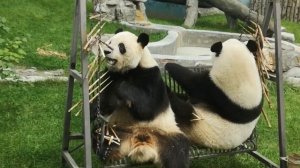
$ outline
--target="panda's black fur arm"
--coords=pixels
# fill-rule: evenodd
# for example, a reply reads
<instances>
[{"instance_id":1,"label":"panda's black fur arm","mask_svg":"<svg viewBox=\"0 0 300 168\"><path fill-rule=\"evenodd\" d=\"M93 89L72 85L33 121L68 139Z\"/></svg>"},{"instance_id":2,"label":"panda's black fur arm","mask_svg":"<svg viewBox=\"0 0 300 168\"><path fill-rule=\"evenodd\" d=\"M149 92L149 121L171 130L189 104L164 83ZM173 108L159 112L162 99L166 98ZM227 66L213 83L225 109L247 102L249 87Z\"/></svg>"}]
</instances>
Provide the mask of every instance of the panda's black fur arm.
<instances>
[{"instance_id":1,"label":"panda's black fur arm","mask_svg":"<svg viewBox=\"0 0 300 168\"><path fill-rule=\"evenodd\" d=\"M190 101L192 104L203 103L207 105L212 110L210 111L218 114L222 117L230 121L237 123L246 123L252 121L260 115L263 103L263 99L255 108L250 109L246 109L231 101L224 93L221 89L217 87L211 79L208 72L200 73L196 73L192 72L185 67L173 63L169 63L165 66L170 75L187 93L190 97Z\"/></svg>"},{"instance_id":2,"label":"panda's black fur arm","mask_svg":"<svg viewBox=\"0 0 300 168\"><path fill-rule=\"evenodd\" d=\"M200 73L196 73L183 66L173 63L166 63L165 68L168 72L171 77L185 90L190 97L190 101L193 103L194 102L198 102L203 99L207 98L207 90L206 90L209 86L206 82L209 77L208 73L210 73L208 71L204 71Z\"/></svg>"},{"instance_id":3,"label":"panda's black fur arm","mask_svg":"<svg viewBox=\"0 0 300 168\"><path fill-rule=\"evenodd\" d=\"M108 80L102 84L102 86L106 86L110 82L112 81L113 82L101 92L100 97L100 105L98 101L99 101L98 98L95 98L92 102L90 106L91 118L92 120L95 119L96 115L97 115L98 107L99 106L101 114L104 115L109 115L118 107L122 106L123 102L117 97L116 90L117 87L119 82L114 80L114 78L115 76L109 73L106 75L110 77L110 80Z\"/></svg>"},{"instance_id":4,"label":"panda's black fur arm","mask_svg":"<svg viewBox=\"0 0 300 168\"><path fill-rule=\"evenodd\" d=\"M117 92L117 97L127 104L128 109L134 118L140 121L146 121L153 120L157 115L165 110L168 106L169 102L165 86L161 77L159 67L145 68L138 67L123 74L123 80L120 82L116 92Z\"/></svg>"},{"instance_id":5,"label":"panda's black fur arm","mask_svg":"<svg viewBox=\"0 0 300 168\"><path fill-rule=\"evenodd\" d=\"M194 118L193 114L194 110L191 104L180 98L174 93L173 93L169 87L167 87L167 90L171 106L172 109L175 114L175 118L177 123L180 125L184 125L189 126L193 123L189 122Z\"/></svg>"},{"instance_id":6,"label":"panda's black fur arm","mask_svg":"<svg viewBox=\"0 0 300 168\"><path fill-rule=\"evenodd\" d=\"M190 145L188 139L182 134L173 134L175 135L171 135L160 137L161 141L159 143L159 153L161 161L162 167L165 168L188 168L189 166L189 147Z\"/></svg>"},{"instance_id":7,"label":"panda's black fur arm","mask_svg":"<svg viewBox=\"0 0 300 168\"><path fill-rule=\"evenodd\" d=\"M165 68L170 76L171 77L182 87L187 91L188 91L192 88L197 86L193 81L194 75L195 77L194 72L191 71L185 67L182 66L174 63L167 63L165 66Z\"/></svg>"}]
</instances>

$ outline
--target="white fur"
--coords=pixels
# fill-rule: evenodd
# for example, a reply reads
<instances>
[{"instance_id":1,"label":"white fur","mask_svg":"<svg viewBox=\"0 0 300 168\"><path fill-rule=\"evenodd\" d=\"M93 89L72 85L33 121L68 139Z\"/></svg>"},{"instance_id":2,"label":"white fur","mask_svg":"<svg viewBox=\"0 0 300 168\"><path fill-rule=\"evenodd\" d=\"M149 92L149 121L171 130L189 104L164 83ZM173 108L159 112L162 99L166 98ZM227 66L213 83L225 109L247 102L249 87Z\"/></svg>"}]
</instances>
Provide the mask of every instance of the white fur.
<instances>
[{"instance_id":1,"label":"white fur","mask_svg":"<svg viewBox=\"0 0 300 168\"><path fill-rule=\"evenodd\" d=\"M138 65L144 68L150 68L154 67L158 65L152 56L149 50L146 46L143 48L140 43L137 42L138 37L133 34L129 32L120 32L115 35L109 40L106 43L114 50L110 50L107 46L103 46L103 50L111 51L111 53L105 56L109 58L116 59L117 63L114 65L108 63L107 65L110 71L125 72L138 66ZM152 128L159 129L168 133L182 133L176 123L174 113L169 105L167 109L156 116L154 120L147 122L143 122L135 120L131 115L129 111L125 108L121 108L117 109L108 117L109 121L109 124L114 125L125 127L134 127L138 129L138 127L147 127ZM121 139L120 153L121 155L130 157L133 161L140 162L152 161L155 163L159 163L160 161L158 150L157 141L153 144L145 142L141 142L137 143L132 141L132 137L128 137L122 140ZM121 54L119 50L119 43L123 43L126 49L126 53Z\"/></svg>"},{"instance_id":2,"label":"white fur","mask_svg":"<svg viewBox=\"0 0 300 168\"><path fill-rule=\"evenodd\" d=\"M252 121L248 123L244 124L239 124L233 123L224 119L218 115L209 111L209 110L202 106L200 105L194 107L197 115L202 119L200 120L194 121L192 128L187 129L183 130L192 141L196 142L201 145L213 148L226 149L231 149L236 147L244 142L251 134L257 122L259 117Z\"/></svg>"},{"instance_id":3,"label":"white fur","mask_svg":"<svg viewBox=\"0 0 300 168\"><path fill-rule=\"evenodd\" d=\"M106 55L106 57L112 58L117 60L117 62L115 65L107 64L108 68L113 71L125 72L125 71L136 68L139 65L145 68L150 68L158 65L150 53L149 49L146 46L143 48L140 43L137 42L138 37L132 33L128 32L124 31L126 32L121 32L116 34L112 37L106 42L113 50L109 49L107 46L103 45L103 49L109 51L111 51L111 53ZM119 50L119 46L117 46L121 43L125 44L126 52L122 55Z\"/></svg>"},{"instance_id":4,"label":"white fur","mask_svg":"<svg viewBox=\"0 0 300 168\"><path fill-rule=\"evenodd\" d=\"M120 152L121 156L127 156L131 158L133 160L137 162L142 162L153 161L154 163L158 163L159 161L158 150L156 146L153 146L153 144L149 144L142 142L138 144L135 144L133 141L132 143L133 137L129 138L120 140L122 141L120 148Z\"/></svg>"},{"instance_id":5,"label":"white fur","mask_svg":"<svg viewBox=\"0 0 300 168\"><path fill-rule=\"evenodd\" d=\"M124 109L119 109L113 112L109 119L109 123L113 125L136 128L143 127L141 128L149 127L149 129L158 129L168 133L183 133L176 124L175 119L174 113L171 109L170 105L166 110L158 115L154 120L147 122L141 122L134 120L128 111ZM154 142L154 144L150 144L146 142L141 142L137 144L134 141L133 143L129 137L125 139L121 139L121 143L120 152L122 156L128 156L132 160L140 163L149 161L153 161L153 163L159 164L161 159L158 152L158 146L155 146L157 142Z\"/></svg>"},{"instance_id":6,"label":"white fur","mask_svg":"<svg viewBox=\"0 0 300 168\"><path fill-rule=\"evenodd\" d=\"M181 132L175 121L175 117L174 113L169 105L166 111L162 112L157 116L156 116L154 120L146 122L139 122L133 119L133 118L130 114L130 112L124 109L119 109L113 112L109 119L109 123L113 125L132 126L151 127L158 128L169 133L181 133Z\"/></svg>"},{"instance_id":7,"label":"white fur","mask_svg":"<svg viewBox=\"0 0 300 168\"><path fill-rule=\"evenodd\" d=\"M210 76L214 83L234 102L247 109L250 109L257 106L260 102L262 97L262 88L258 71L253 54L249 51L245 44L235 39L230 39L222 43L223 47L221 52L219 56L214 58L213 66L210 72Z\"/></svg>"}]
</instances>

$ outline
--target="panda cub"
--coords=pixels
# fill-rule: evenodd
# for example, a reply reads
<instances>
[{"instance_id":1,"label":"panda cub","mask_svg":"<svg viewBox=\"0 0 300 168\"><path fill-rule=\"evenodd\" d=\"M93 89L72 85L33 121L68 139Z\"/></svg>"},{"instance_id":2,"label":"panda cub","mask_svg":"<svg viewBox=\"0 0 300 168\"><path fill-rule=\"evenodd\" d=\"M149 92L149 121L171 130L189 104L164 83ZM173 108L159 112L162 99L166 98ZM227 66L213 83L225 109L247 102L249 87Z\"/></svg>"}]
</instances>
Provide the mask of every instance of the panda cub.
<instances>
[{"instance_id":1,"label":"panda cub","mask_svg":"<svg viewBox=\"0 0 300 168\"><path fill-rule=\"evenodd\" d=\"M157 63L151 55L147 47L149 40L149 36L142 32L138 37L130 32L118 32L106 42L108 46L104 46L105 59L107 63L108 75L112 82L100 95L100 106L101 114L108 118L110 127L116 126L115 130L121 141L120 146L116 145L109 145L106 141L107 149L99 153L103 160L118 159L126 156L136 162L153 162L167 168L181 168L188 167L188 156L189 142L186 136L182 133L175 120L175 115L171 108L167 92Z\"/></svg>"},{"instance_id":2,"label":"panda cub","mask_svg":"<svg viewBox=\"0 0 300 168\"><path fill-rule=\"evenodd\" d=\"M234 148L243 143L251 134L257 122L262 109L263 101L262 87L258 70L253 53L257 51L257 43L249 39L247 45L235 39L230 39L224 42L217 42L211 46L211 50L214 54L212 67L210 71L203 72L199 73L193 72L182 66L172 63L165 64L165 67L169 74L186 92L189 97L188 101L179 99L175 94L170 93L170 98L172 107L175 113L176 119L182 131L194 142L200 145L213 148L226 149ZM199 120L193 120L197 115Z\"/></svg>"}]
</instances>

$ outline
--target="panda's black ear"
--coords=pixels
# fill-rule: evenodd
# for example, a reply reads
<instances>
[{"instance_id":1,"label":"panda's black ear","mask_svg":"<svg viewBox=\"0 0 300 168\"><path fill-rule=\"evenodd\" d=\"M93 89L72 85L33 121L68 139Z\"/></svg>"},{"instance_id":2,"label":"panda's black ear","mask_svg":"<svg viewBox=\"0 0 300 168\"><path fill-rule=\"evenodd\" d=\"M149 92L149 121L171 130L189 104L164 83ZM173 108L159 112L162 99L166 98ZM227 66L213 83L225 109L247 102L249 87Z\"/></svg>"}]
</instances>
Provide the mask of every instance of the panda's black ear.
<instances>
[{"instance_id":1,"label":"panda's black ear","mask_svg":"<svg viewBox=\"0 0 300 168\"><path fill-rule=\"evenodd\" d=\"M250 52L254 53L258 50L258 46L256 42L252 40L249 40L247 44L248 45L246 45Z\"/></svg>"},{"instance_id":2,"label":"panda's black ear","mask_svg":"<svg viewBox=\"0 0 300 168\"><path fill-rule=\"evenodd\" d=\"M222 49L222 42L217 42L212 45L210 50L212 51L210 52L215 52L217 57L220 53Z\"/></svg>"},{"instance_id":3,"label":"panda's black ear","mask_svg":"<svg viewBox=\"0 0 300 168\"><path fill-rule=\"evenodd\" d=\"M145 33L141 33L138 37L137 42L140 43L141 43L141 45L143 48L148 44L149 40L149 35Z\"/></svg>"},{"instance_id":4,"label":"panda's black ear","mask_svg":"<svg viewBox=\"0 0 300 168\"><path fill-rule=\"evenodd\" d=\"M124 31L122 30L124 29L120 28L116 30L115 33L116 34Z\"/></svg>"}]
</instances>

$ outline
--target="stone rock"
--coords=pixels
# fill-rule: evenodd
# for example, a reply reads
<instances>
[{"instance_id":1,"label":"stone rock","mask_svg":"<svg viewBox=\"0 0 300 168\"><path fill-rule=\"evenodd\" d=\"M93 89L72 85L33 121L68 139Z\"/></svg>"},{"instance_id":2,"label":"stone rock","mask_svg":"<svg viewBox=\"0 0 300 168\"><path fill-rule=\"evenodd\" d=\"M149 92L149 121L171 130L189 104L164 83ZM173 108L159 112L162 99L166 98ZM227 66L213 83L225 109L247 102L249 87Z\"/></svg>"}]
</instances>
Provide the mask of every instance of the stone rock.
<instances>
[{"instance_id":1,"label":"stone rock","mask_svg":"<svg viewBox=\"0 0 300 168\"><path fill-rule=\"evenodd\" d=\"M283 65L283 71L287 71L293 68L294 67L300 66L300 53L295 51L289 51L287 52L283 51L282 63Z\"/></svg>"},{"instance_id":2,"label":"stone rock","mask_svg":"<svg viewBox=\"0 0 300 168\"><path fill-rule=\"evenodd\" d=\"M289 77L300 78L300 67L295 67L291 68L291 69L284 73L284 77L287 78Z\"/></svg>"},{"instance_id":3,"label":"stone rock","mask_svg":"<svg viewBox=\"0 0 300 168\"><path fill-rule=\"evenodd\" d=\"M282 63L283 71L285 72L294 67L296 67L300 66L300 52L294 49L296 48L292 46L282 43ZM270 57L270 63L271 63L273 67L272 69L276 68L275 67L275 45L276 44L272 43L268 46L264 46L264 54L268 56L266 57Z\"/></svg>"},{"instance_id":4,"label":"stone rock","mask_svg":"<svg viewBox=\"0 0 300 168\"><path fill-rule=\"evenodd\" d=\"M294 34L286 32L282 32L281 34L282 36L282 40L283 40L294 43L295 42L295 38Z\"/></svg>"},{"instance_id":5,"label":"stone rock","mask_svg":"<svg viewBox=\"0 0 300 168\"><path fill-rule=\"evenodd\" d=\"M287 77L285 80L286 82L295 86L300 87L300 78L291 77Z\"/></svg>"},{"instance_id":6,"label":"stone rock","mask_svg":"<svg viewBox=\"0 0 300 168\"><path fill-rule=\"evenodd\" d=\"M15 81L28 82L32 82L48 80L60 80L67 81L68 79L63 69L61 69L50 71L38 71L40 70L29 68L31 69L12 69L15 73L15 77L13 77L2 79L0 81Z\"/></svg>"},{"instance_id":7,"label":"stone rock","mask_svg":"<svg viewBox=\"0 0 300 168\"><path fill-rule=\"evenodd\" d=\"M144 2L146 2L146 0L94 0L93 3L95 12L104 14L106 16L105 19L109 21L116 21L114 20L120 21L124 21L132 23L139 22L139 21L144 22L148 22L148 21L145 10ZM137 20L138 17L135 15L138 13L143 17L139 16L139 18L143 18L142 19Z\"/></svg>"}]
</instances>

